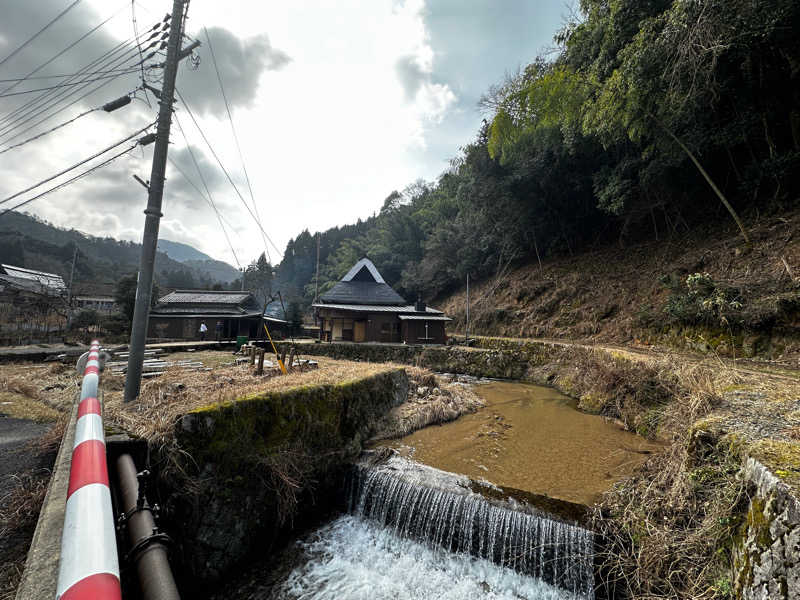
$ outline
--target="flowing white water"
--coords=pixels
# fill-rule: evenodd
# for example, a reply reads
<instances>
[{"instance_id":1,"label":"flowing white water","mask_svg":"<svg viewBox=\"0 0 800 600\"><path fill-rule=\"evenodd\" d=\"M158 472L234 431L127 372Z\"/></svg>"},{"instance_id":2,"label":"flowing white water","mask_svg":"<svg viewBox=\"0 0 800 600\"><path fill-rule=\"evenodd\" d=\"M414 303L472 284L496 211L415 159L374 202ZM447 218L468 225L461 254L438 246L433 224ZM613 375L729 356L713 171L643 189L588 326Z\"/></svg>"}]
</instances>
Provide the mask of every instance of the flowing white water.
<instances>
[{"instance_id":1,"label":"flowing white water","mask_svg":"<svg viewBox=\"0 0 800 600\"><path fill-rule=\"evenodd\" d=\"M576 596L506 567L499 566L487 560L451 552L396 535L393 530L353 515L346 515L319 529L301 544L305 560L278 587L271 597L289 600L502 600L575 600Z\"/></svg>"},{"instance_id":2,"label":"flowing white water","mask_svg":"<svg viewBox=\"0 0 800 600\"><path fill-rule=\"evenodd\" d=\"M398 535L458 554L474 556L559 587L577 597L591 600L594 596L593 558L594 546L593 533L581 527L491 502L468 489L468 479L394 457L380 466L356 466L351 482L350 497L350 512L375 522Z\"/></svg>"}]
</instances>

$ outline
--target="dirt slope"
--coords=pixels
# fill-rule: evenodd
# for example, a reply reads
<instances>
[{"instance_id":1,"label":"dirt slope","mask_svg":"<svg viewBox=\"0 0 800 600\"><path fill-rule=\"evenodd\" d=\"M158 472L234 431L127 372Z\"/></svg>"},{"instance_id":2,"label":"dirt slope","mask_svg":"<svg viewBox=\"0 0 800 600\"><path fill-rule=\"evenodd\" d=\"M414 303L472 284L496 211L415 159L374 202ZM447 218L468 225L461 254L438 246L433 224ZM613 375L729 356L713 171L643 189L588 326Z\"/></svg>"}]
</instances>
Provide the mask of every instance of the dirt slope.
<instances>
[{"instance_id":1,"label":"dirt slope","mask_svg":"<svg viewBox=\"0 0 800 600\"><path fill-rule=\"evenodd\" d=\"M749 247L733 228L688 232L624 248L615 246L544 260L541 267L536 261L471 286L471 333L482 335L561 339L646 345L659 344L729 356L759 356L791 362L795 367L800 356L800 210L778 217L762 218L749 225L751 243ZM464 335L465 294L464 289L435 303L454 319L449 333Z\"/></svg>"}]
</instances>

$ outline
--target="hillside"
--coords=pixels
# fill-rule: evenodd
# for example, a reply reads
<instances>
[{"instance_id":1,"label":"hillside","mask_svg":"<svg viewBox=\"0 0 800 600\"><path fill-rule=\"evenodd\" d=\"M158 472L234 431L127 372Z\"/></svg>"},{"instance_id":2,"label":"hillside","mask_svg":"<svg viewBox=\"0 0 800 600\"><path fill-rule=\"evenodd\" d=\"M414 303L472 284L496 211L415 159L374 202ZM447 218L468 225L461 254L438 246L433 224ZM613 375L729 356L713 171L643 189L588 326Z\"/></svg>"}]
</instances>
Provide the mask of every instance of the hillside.
<instances>
[{"instance_id":1,"label":"hillside","mask_svg":"<svg viewBox=\"0 0 800 600\"><path fill-rule=\"evenodd\" d=\"M626 247L610 246L580 254L543 260L541 270L537 261L470 285L471 335L565 339L640 345L658 344L732 357L761 355L800 368L800 237L800 211L760 219L749 228L752 246L745 244L734 227L700 228L692 232ZM464 288L439 299L437 305L453 318L450 334L464 335L466 296Z\"/></svg>"},{"instance_id":2,"label":"hillside","mask_svg":"<svg viewBox=\"0 0 800 600\"><path fill-rule=\"evenodd\" d=\"M78 250L75 272L75 282L114 283L123 275L137 271L140 259L141 245L136 243L92 236L74 229L63 229L24 213L11 212L4 215L0 223L0 256L4 262L39 270L57 273L67 280L70 274L75 244ZM205 258L184 263L173 259L164 252L157 252L156 270L159 281L164 285L191 287L208 287L217 282L227 283L239 275L236 269L225 263L211 259L194 248L181 244L185 249L186 254Z\"/></svg>"}]
</instances>

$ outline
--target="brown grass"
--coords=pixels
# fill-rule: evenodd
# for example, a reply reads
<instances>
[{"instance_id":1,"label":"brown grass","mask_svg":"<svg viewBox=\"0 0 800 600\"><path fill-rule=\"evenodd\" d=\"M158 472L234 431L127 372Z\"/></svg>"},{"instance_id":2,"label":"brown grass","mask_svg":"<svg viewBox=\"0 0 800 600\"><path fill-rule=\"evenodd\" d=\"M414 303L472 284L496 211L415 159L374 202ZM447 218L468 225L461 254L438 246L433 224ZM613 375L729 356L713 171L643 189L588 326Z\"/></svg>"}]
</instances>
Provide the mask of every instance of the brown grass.
<instances>
[{"instance_id":1,"label":"brown grass","mask_svg":"<svg viewBox=\"0 0 800 600\"><path fill-rule=\"evenodd\" d=\"M291 372L286 375L275 375L256 376L249 365L234 367L219 367L207 372L189 372L176 368L168 369L164 375L143 384L139 398L134 402L125 404L121 390L114 389L105 393L105 417L108 422L157 445L168 442L178 419L189 411L211 405L227 403L259 393L284 391L298 387L337 384L369 376L399 367L392 364L365 363L318 358L319 369Z\"/></svg>"},{"instance_id":2,"label":"brown grass","mask_svg":"<svg viewBox=\"0 0 800 600\"><path fill-rule=\"evenodd\" d=\"M463 414L474 412L485 404L472 390L469 386L453 383L435 375L429 370L417 367L407 367L406 371L410 380L409 396L408 401L392 409L381 426L378 434L373 437L373 441L399 438L433 424L440 424L454 420ZM421 398L415 393L419 387L429 388L428 393ZM431 392L436 387L441 391L438 395Z\"/></svg>"}]
</instances>

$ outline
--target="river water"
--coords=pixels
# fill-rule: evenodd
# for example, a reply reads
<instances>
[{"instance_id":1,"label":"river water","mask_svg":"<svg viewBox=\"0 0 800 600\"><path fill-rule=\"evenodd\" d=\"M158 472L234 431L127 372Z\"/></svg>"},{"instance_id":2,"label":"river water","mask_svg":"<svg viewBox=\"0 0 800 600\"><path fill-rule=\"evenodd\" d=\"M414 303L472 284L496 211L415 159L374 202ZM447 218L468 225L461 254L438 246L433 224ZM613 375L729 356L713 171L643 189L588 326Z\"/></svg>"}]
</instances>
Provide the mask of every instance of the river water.
<instances>
[{"instance_id":1,"label":"river water","mask_svg":"<svg viewBox=\"0 0 800 600\"><path fill-rule=\"evenodd\" d=\"M485 479L495 484L582 504L592 505L615 482L630 474L652 452L660 450L662 446L622 429L599 416L587 414L577 410L575 401L550 388L515 382L492 382L474 386L474 391L485 400L487 406L473 414L465 415L452 422L419 430L401 439L386 443L417 461L447 471L464 474L474 479Z\"/></svg>"},{"instance_id":2,"label":"river water","mask_svg":"<svg viewBox=\"0 0 800 600\"><path fill-rule=\"evenodd\" d=\"M273 589L269 598L292 600L433 600L507 599L512 600L573 600L575 596L506 567L501 567L486 560L446 551L395 534L393 530L353 515L345 515L324 526L299 543L304 560Z\"/></svg>"},{"instance_id":3,"label":"river water","mask_svg":"<svg viewBox=\"0 0 800 600\"><path fill-rule=\"evenodd\" d=\"M429 427L389 444L404 451L423 466L396 456L381 464L357 466L343 495L348 499L349 512L305 535L275 559L280 568L256 577L256 585L239 598L271 600L468 600L475 599L558 600L594 599L593 534L579 525L510 502L499 502L472 489L469 478L582 504L591 504L616 481L626 475L661 446L622 430L602 418L576 411L575 402L551 389L518 383L493 382L475 387L486 402L485 408L445 425Z\"/></svg>"}]
</instances>

